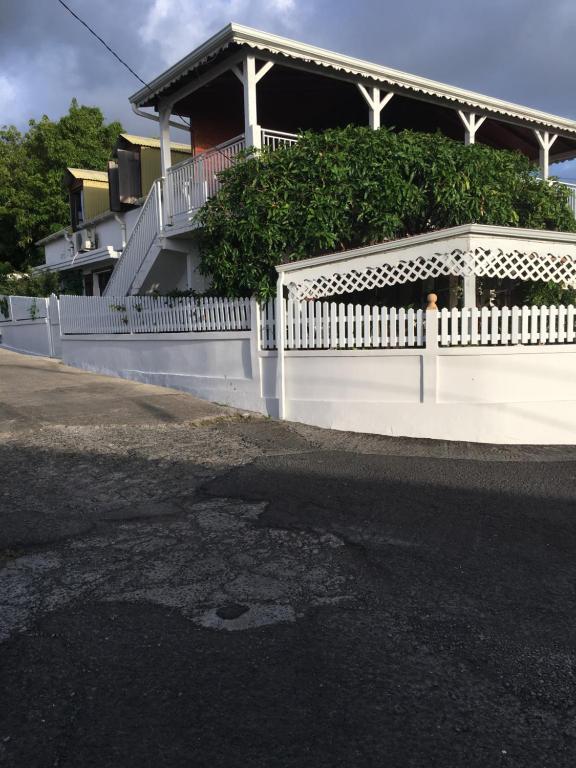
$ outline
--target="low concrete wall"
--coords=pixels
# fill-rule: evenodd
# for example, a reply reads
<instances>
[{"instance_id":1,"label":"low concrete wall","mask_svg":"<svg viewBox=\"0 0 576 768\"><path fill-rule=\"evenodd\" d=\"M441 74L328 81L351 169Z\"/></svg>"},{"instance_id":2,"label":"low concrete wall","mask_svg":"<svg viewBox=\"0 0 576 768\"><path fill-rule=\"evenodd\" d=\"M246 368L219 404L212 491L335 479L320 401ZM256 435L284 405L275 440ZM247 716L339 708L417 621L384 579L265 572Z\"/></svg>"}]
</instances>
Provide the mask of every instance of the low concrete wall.
<instances>
[{"instance_id":1,"label":"low concrete wall","mask_svg":"<svg viewBox=\"0 0 576 768\"><path fill-rule=\"evenodd\" d=\"M390 435L507 444L576 444L576 345L550 345L539 347L481 347L439 349L435 354L426 350L354 351L313 351L285 353L285 415L287 419L329 428Z\"/></svg>"},{"instance_id":2,"label":"low concrete wall","mask_svg":"<svg viewBox=\"0 0 576 768\"><path fill-rule=\"evenodd\" d=\"M2 347L15 351L24 352L30 354L46 356L54 356L54 352L52 348L51 341L50 327L46 318L35 320L22 320L14 322L4 322L0 324L0 330L2 342Z\"/></svg>"},{"instance_id":3,"label":"low concrete wall","mask_svg":"<svg viewBox=\"0 0 576 768\"><path fill-rule=\"evenodd\" d=\"M527 444L576 444L576 345L549 345L540 347L488 347L376 350L315 350L285 352L285 417L290 420L335 429L390 435L481 442ZM209 400L274 416L278 415L277 352L257 350L251 331L95 336L66 336L62 338L62 361L84 369L179 389Z\"/></svg>"},{"instance_id":4,"label":"low concrete wall","mask_svg":"<svg viewBox=\"0 0 576 768\"><path fill-rule=\"evenodd\" d=\"M62 359L65 363L84 369L190 392L202 398L262 413L268 413L265 400L262 396L260 362L252 353L251 331L155 334L62 336Z\"/></svg>"}]
</instances>

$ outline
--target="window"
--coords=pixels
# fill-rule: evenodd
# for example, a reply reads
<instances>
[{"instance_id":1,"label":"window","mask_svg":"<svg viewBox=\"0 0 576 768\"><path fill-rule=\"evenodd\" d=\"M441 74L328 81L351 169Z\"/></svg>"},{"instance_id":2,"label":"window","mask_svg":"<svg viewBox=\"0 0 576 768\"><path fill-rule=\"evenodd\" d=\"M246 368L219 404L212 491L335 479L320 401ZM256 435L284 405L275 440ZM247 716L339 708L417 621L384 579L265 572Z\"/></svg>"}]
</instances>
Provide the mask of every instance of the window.
<instances>
[{"instance_id":1,"label":"window","mask_svg":"<svg viewBox=\"0 0 576 768\"><path fill-rule=\"evenodd\" d=\"M73 228L75 229L81 226L84 220L83 190L81 186L79 188L71 190L70 195L71 219Z\"/></svg>"}]
</instances>

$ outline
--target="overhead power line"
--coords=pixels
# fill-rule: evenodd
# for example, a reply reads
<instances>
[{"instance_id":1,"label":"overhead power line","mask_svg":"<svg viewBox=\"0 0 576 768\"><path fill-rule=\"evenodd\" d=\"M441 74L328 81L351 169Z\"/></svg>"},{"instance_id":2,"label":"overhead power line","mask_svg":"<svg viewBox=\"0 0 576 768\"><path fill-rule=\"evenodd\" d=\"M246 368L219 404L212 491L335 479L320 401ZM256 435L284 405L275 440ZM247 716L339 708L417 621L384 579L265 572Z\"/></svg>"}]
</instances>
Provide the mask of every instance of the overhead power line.
<instances>
[{"instance_id":1,"label":"overhead power line","mask_svg":"<svg viewBox=\"0 0 576 768\"><path fill-rule=\"evenodd\" d=\"M97 39L105 48L111 54L141 83L152 93L151 85L145 81L96 31L62 0L57 0L61 6L65 8L71 15L87 29L89 33ZM183 123L186 128L190 129L190 123L181 115L177 113L174 113Z\"/></svg>"}]
</instances>

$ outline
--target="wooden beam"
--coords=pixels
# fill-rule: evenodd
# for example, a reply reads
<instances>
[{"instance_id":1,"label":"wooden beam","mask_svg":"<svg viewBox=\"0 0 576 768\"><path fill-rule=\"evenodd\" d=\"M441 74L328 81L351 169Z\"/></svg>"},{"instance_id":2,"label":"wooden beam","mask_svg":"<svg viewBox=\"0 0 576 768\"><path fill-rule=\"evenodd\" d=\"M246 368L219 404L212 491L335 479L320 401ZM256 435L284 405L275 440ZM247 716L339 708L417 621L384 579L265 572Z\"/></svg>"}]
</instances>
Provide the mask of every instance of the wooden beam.
<instances>
[{"instance_id":1,"label":"wooden beam","mask_svg":"<svg viewBox=\"0 0 576 768\"><path fill-rule=\"evenodd\" d=\"M274 66L275 62L273 61L266 61L260 69L256 73L255 82L258 83L270 70Z\"/></svg>"},{"instance_id":2,"label":"wooden beam","mask_svg":"<svg viewBox=\"0 0 576 768\"><path fill-rule=\"evenodd\" d=\"M475 143L476 134L479 129L486 120L486 116L478 116L475 112L466 113L462 110L458 110L458 114L465 128L465 144L470 145Z\"/></svg>"},{"instance_id":3,"label":"wooden beam","mask_svg":"<svg viewBox=\"0 0 576 768\"><path fill-rule=\"evenodd\" d=\"M187 84L169 96L165 98L164 103L172 108L175 104L219 77L226 72L236 67L243 60L243 52L238 52L231 56L220 64L215 66L203 75L198 76L194 76L190 83ZM234 73L238 76L238 72Z\"/></svg>"},{"instance_id":4,"label":"wooden beam","mask_svg":"<svg viewBox=\"0 0 576 768\"><path fill-rule=\"evenodd\" d=\"M547 131L534 130L535 135L540 146L540 151L539 156L541 176L545 180L549 178L549 171L550 149L557 139L559 135L555 134L551 134Z\"/></svg>"},{"instance_id":5,"label":"wooden beam","mask_svg":"<svg viewBox=\"0 0 576 768\"><path fill-rule=\"evenodd\" d=\"M394 96L394 92L389 92L383 95L381 90L377 87L371 87L370 91L361 82L356 84L369 107L370 113L370 126L374 129L380 128L381 122L381 113L384 108Z\"/></svg>"}]
</instances>

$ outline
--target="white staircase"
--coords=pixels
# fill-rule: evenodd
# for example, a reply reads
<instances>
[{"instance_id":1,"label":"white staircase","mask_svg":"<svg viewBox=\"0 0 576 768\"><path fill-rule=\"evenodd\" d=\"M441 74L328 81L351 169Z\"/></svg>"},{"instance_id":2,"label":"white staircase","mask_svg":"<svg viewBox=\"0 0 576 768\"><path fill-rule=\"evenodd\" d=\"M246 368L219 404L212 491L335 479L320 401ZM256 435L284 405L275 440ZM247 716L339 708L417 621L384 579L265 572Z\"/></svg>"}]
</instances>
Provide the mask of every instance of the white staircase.
<instances>
[{"instance_id":1,"label":"white staircase","mask_svg":"<svg viewBox=\"0 0 576 768\"><path fill-rule=\"evenodd\" d=\"M125 296L133 292L133 285L145 262L149 261L151 266L161 249L159 238L161 230L162 214L162 195L161 180L157 180L153 184L141 210L135 225L104 292L104 296Z\"/></svg>"}]
</instances>

